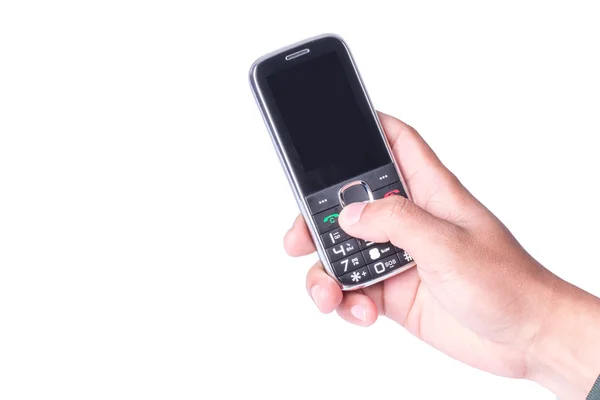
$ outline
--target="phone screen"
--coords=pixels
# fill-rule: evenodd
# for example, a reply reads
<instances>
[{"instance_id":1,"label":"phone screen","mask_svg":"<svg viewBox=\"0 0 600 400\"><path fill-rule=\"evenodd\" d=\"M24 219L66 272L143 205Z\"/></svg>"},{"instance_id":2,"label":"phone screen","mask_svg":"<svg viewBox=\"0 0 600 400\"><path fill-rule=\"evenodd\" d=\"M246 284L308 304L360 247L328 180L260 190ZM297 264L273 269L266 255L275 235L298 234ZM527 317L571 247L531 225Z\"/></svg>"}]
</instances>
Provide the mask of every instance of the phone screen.
<instances>
[{"instance_id":1,"label":"phone screen","mask_svg":"<svg viewBox=\"0 0 600 400\"><path fill-rule=\"evenodd\" d=\"M330 51L297 63L266 76L266 82L278 115L278 131L282 131L289 138L288 147L292 147L291 156L296 174L305 194L309 194L384 165L391 162L390 158L373 115L355 72L348 59L343 61L338 51Z\"/></svg>"}]
</instances>

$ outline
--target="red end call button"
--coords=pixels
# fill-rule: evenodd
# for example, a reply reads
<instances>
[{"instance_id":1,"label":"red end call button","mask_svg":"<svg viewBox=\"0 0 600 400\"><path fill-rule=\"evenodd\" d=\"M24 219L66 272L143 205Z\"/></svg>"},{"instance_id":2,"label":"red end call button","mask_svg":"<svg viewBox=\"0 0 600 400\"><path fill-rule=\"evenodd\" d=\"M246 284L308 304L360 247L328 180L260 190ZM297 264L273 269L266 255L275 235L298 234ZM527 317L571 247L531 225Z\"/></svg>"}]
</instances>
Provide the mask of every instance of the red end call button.
<instances>
[{"instance_id":1,"label":"red end call button","mask_svg":"<svg viewBox=\"0 0 600 400\"><path fill-rule=\"evenodd\" d=\"M401 182L396 182L396 183L386 186L380 189L373 192L374 199L380 199L392 196L399 195L404 196L402 197L407 197Z\"/></svg>"}]
</instances>

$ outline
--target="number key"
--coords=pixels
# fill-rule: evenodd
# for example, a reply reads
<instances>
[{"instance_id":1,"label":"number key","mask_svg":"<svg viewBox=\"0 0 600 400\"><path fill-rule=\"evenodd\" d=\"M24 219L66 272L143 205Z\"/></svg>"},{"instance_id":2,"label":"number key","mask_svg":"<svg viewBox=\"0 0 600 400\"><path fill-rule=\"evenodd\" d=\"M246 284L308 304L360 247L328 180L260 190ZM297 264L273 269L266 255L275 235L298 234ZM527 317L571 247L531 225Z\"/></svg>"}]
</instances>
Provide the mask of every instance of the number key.
<instances>
[{"instance_id":1,"label":"number key","mask_svg":"<svg viewBox=\"0 0 600 400\"><path fill-rule=\"evenodd\" d=\"M364 239L357 239L359 246L360 249L362 250L374 245L378 243L375 242L373 242L362 240Z\"/></svg>"},{"instance_id":2,"label":"number key","mask_svg":"<svg viewBox=\"0 0 600 400\"><path fill-rule=\"evenodd\" d=\"M379 260L376 262L367 266L371 276L375 277L386 274L398 267L402 265L396 255L392 255L392 256Z\"/></svg>"},{"instance_id":3,"label":"number key","mask_svg":"<svg viewBox=\"0 0 600 400\"><path fill-rule=\"evenodd\" d=\"M333 247L331 247L326 250L328 258L329 258L330 262L334 262L355 253L359 251L358 244L354 238L352 238Z\"/></svg>"},{"instance_id":4,"label":"number key","mask_svg":"<svg viewBox=\"0 0 600 400\"><path fill-rule=\"evenodd\" d=\"M366 264L364 258L359 252L355 254L348 257L332 263L332 266L337 276L343 275L345 273L350 272L363 266Z\"/></svg>"},{"instance_id":5,"label":"number key","mask_svg":"<svg viewBox=\"0 0 600 400\"><path fill-rule=\"evenodd\" d=\"M344 232L341 228L337 228L327 233L321 235L321 238L326 248L330 247L341 242L346 240L350 238L350 236Z\"/></svg>"},{"instance_id":6,"label":"number key","mask_svg":"<svg viewBox=\"0 0 600 400\"><path fill-rule=\"evenodd\" d=\"M394 247L391 243L387 242L387 243L378 244L367 249L362 251L362 253L367 263L370 263L378 260L382 258L387 257L395 253Z\"/></svg>"}]
</instances>

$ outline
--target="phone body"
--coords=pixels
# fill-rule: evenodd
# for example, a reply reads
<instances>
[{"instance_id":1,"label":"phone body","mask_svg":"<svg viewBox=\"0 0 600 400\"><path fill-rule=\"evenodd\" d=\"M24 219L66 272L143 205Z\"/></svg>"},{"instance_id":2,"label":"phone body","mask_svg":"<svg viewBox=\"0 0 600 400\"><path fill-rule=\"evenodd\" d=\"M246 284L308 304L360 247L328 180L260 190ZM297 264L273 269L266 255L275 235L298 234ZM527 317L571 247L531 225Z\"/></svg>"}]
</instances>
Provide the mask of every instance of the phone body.
<instances>
[{"instance_id":1,"label":"phone body","mask_svg":"<svg viewBox=\"0 0 600 400\"><path fill-rule=\"evenodd\" d=\"M374 243L351 237L340 229L337 218L343 207L353 202L374 200L395 195L401 195L410 198L399 169L396 164L376 112L372 105L347 44L337 34L324 34L291 45L266 55L255 61L250 70L250 84L283 168L293 191L301 213L304 217L325 271L337 281L343 290L355 290L372 285L406 270L415 265L410 255L389 243Z\"/></svg>"}]
</instances>

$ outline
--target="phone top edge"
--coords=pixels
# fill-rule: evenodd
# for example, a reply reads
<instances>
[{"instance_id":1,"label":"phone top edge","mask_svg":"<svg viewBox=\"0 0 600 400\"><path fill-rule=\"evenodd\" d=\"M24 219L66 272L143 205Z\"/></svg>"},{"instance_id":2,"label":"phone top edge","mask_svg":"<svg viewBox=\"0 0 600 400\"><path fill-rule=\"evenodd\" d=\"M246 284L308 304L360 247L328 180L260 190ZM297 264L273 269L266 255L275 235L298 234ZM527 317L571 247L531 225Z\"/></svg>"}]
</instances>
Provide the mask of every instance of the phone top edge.
<instances>
[{"instance_id":1,"label":"phone top edge","mask_svg":"<svg viewBox=\"0 0 600 400\"><path fill-rule=\"evenodd\" d=\"M304 46L310 43L324 39L330 38L338 40L340 42L347 48L347 45L343 38L339 35L334 33L323 33L291 44L270 52L256 59L251 65L249 72L249 78L251 82L255 82L256 78L256 71L259 65L264 62L274 57L278 56L291 50L297 47Z\"/></svg>"}]
</instances>

